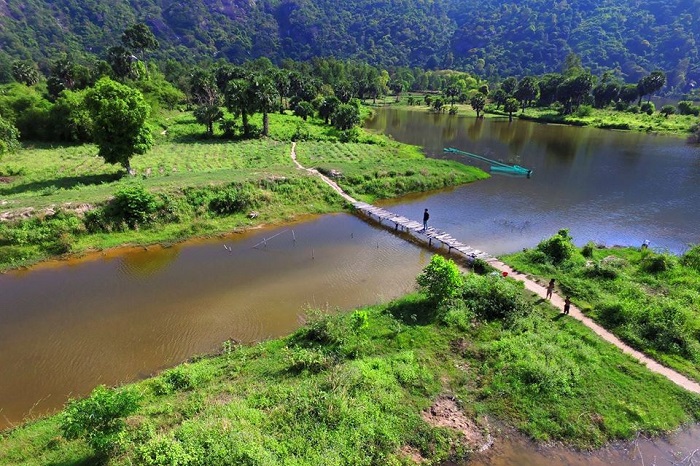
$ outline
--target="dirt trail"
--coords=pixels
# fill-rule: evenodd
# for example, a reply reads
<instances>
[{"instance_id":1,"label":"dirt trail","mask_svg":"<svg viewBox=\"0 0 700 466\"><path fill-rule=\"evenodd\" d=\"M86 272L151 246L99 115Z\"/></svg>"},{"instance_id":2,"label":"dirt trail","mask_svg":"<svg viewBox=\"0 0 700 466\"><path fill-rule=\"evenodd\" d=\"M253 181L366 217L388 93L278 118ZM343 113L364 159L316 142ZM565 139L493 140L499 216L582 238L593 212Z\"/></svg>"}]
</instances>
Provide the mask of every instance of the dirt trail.
<instances>
[{"instance_id":1,"label":"dirt trail","mask_svg":"<svg viewBox=\"0 0 700 466\"><path fill-rule=\"evenodd\" d=\"M612 344L644 365L651 371L660 374L679 386L689 391L700 394L700 385L681 374L661 364L627 345L614 335L583 314L579 308L571 304L569 316L581 322L606 341ZM517 272L504 263L496 259L490 259L489 264L501 272L507 272L509 277L523 282L526 289L543 298L546 296L546 287L538 283L521 272ZM333 181L316 170L304 167L297 161L295 149L297 143L293 142L291 150L291 158L298 168L318 176L335 191L350 203L358 202L346 193ZM553 293L550 303L557 308L564 309L564 299L556 293Z\"/></svg>"}]
</instances>

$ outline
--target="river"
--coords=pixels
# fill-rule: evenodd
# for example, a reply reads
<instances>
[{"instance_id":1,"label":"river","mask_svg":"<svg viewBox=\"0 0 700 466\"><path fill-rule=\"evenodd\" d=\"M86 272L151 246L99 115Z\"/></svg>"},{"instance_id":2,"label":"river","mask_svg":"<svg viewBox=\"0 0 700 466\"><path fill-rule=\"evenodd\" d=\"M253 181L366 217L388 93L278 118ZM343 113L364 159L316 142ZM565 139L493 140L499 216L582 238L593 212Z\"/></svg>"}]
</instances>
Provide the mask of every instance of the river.
<instances>
[{"instance_id":1,"label":"river","mask_svg":"<svg viewBox=\"0 0 700 466\"><path fill-rule=\"evenodd\" d=\"M115 251L73 260L53 262L0 276L0 428L11 426L26 418L56 410L69 397L83 396L99 383L110 385L135 380L203 353L214 351L227 338L250 342L287 334L299 326L307 307L345 309L389 300L414 289L415 277L430 259L430 253L385 231L369 225L349 214L322 216L286 226L176 245ZM424 207L431 210L431 225L446 230L463 242L496 255L532 247L561 228L569 228L577 242L636 245L649 238L653 247L678 253L700 240L700 217L696 214L700 199L700 149L675 138L501 120L484 120L382 109L369 124L372 129L390 134L398 140L423 145L430 156L443 157L442 147L450 146L533 169L532 178L500 176L454 189L385 202L393 211L419 220ZM592 454L578 454L565 449L538 449L516 436L498 443L494 452L477 464L590 464L594 457L606 464L641 464L623 448ZM646 458L673 450L682 452L700 443L700 429L694 427L687 434L637 443ZM542 455L561 461L545 462Z\"/></svg>"},{"instance_id":2,"label":"river","mask_svg":"<svg viewBox=\"0 0 700 466\"><path fill-rule=\"evenodd\" d=\"M453 147L492 159L520 165L533 170L532 178L495 175L490 180L431 195L388 202L397 213L417 219L424 208L430 208L432 224L468 244L493 254L501 254L535 246L539 240L549 237L562 228L568 228L577 244L582 245L589 241L605 245L639 245L648 238L653 248L681 254L691 244L700 243L700 216L696 214L700 201L700 147L688 145L680 138L616 131L611 131L502 119L480 119L422 112L386 109L378 111L368 124L370 129L388 134L399 141L423 146L428 156L444 158L443 147ZM448 155L454 159L488 169L489 165L469 157Z\"/></svg>"}]
</instances>

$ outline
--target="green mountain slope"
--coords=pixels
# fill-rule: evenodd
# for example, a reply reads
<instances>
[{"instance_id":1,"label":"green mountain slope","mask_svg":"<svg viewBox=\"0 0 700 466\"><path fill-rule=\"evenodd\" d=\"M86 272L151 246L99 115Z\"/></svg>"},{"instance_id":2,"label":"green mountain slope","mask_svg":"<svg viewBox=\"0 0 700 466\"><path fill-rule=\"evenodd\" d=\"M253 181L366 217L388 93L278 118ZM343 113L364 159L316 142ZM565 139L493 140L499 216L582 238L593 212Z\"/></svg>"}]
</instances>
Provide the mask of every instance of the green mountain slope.
<instances>
[{"instance_id":1,"label":"green mountain slope","mask_svg":"<svg viewBox=\"0 0 700 466\"><path fill-rule=\"evenodd\" d=\"M30 58L40 61L49 59L58 52L87 50L100 55L110 46L117 44L122 31L135 22L147 22L162 44L157 56L191 61L224 57L236 62L265 55L276 62L286 58L305 60L318 55L360 59L386 66L454 67L492 76L522 75L560 70L565 56L574 51L596 74L611 68L632 81L654 69L662 69L668 74L670 87L686 91L700 81L697 46L700 41L700 0L583 0L575 2L564 0L522 0L517 2L448 0L350 0L343 2L324 0L194 0L183 2L168 0L0 0L0 52L5 59Z\"/></svg>"}]
</instances>

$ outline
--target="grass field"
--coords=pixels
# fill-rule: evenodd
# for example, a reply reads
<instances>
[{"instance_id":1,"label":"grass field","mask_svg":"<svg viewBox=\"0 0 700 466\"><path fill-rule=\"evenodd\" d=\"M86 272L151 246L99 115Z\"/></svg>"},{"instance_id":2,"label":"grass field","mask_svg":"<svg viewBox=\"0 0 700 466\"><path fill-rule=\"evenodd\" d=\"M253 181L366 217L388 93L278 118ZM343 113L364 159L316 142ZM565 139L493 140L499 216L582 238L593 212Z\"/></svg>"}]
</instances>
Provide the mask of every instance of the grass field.
<instances>
[{"instance_id":1,"label":"grass field","mask_svg":"<svg viewBox=\"0 0 700 466\"><path fill-rule=\"evenodd\" d=\"M296 139L299 153L313 155L314 165L325 166L336 164L353 178L339 180L352 194L367 200L390 197L465 183L484 178L486 174L457 163L426 159L417 148L398 143L382 136L358 130L352 143L338 142L344 136L318 119L303 120L290 114L270 114L270 138L228 141L217 131L214 137L204 138L204 127L198 124L190 113L169 112L157 115L151 123L156 143L147 154L134 157L131 162L136 176L126 176L120 167L105 164L94 145L67 146L27 145L18 153L6 155L0 163L0 215L4 221L0 221L0 270L26 265L51 256L121 245L178 241L192 236L209 235L262 224L286 222L299 215L327 213L344 209L343 201L323 183L296 169L290 157L291 141ZM103 232L82 224L85 211L95 210L115 217L115 193L141 188L151 200L137 225L133 222L126 228L113 218L95 222ZM225 198L236 205L212 213L211 205ZM246 203L234 202L235 192L253 192ZM64 211L78 219L51 219L55 211ZM257 127L262 126L262 117L258 115L250 120ZM193 197L191 191L208 190Z\"/></svg>"},{"instance_id":2,"label":"grass field","mask_svg":"<svg viewBox=\"0 0 700 466\"><path fill-rule=\"evenodd\" d=\"M486 438L494 418L516 427L538 441L559 441L578 448L598 447L611 440L632 438L637 432L660 433L700 417L700 399L645 369L574 320L563 317L546 303L523 295L522 285L507 278L470 275L463 286L466 299L439 309L418 294L388 304L338 315L311 312L307 325L291 336L244 347L225 342L219 355L201 358L168 370L155 377L115 390L98 389L91 398L71 404L67 411L0 434L0 464L110 464L187 465L204 464L317 465L412 464L422 457L434 464L450 459L463 459ZM461 431L436 425L437 404L446 401L453 407L448 418L463 417L462 427L468 426L471 441ZM489 318L489 313L517 310L522 311L508 318Z\"/></svg>"},{"instance_id":3,"label":"grass field","mask_svg":"<svg viewBox=\"0 0 700 466\"><path fill-rule=\"evenodd\" d=\"M540 278L544 281L554 278L562 293L571 295L573 302L587 314L632 346L646 353L663 364L679 371L700 382L700 247L696 246L679 257L667 253L633 248L600 249L592 245L583 248L584 256L578 251L569 259L556 265L544 259L537 249L506 256L502 260L517 269Z\"/></svg>"}]
</instances>

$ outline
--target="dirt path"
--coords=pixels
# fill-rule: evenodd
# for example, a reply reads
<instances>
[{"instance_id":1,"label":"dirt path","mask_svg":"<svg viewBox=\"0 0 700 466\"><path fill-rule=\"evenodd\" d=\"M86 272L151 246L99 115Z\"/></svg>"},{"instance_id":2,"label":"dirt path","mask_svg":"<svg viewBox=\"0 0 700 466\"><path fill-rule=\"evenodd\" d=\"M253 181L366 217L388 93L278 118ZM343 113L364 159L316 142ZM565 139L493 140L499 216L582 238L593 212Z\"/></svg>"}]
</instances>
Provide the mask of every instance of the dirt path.
<instances>
[{"instance_id":1,"label":"dirt path","mask_svg":"<svg viewBox=\"0 0 700 466\"><path fill-rule=\"evenodd\" d=\"M581 322L606 341L612 344L644 365L651 371L660 374L681 387L689 391L700 394L700 385L681 374L661 364L627 345L614 335L583 314L579 308L572 304L570 310L569 316ZM521 272L517 272L504 263L496 259L490 259L489 264L501 272L507 272L509 276L524 283L526 289L543 298L546 296L546 287L538 283ZM316 170L303 167L297 160L295 151L296 143L292 142L291 157L297 168L318 176L335 191L350 203L357 203L355 199L348 195L333 181ZM555 292L551 299L551 303L555 308L564 309L564 299Z\"/></svg>"}]
</instances>

